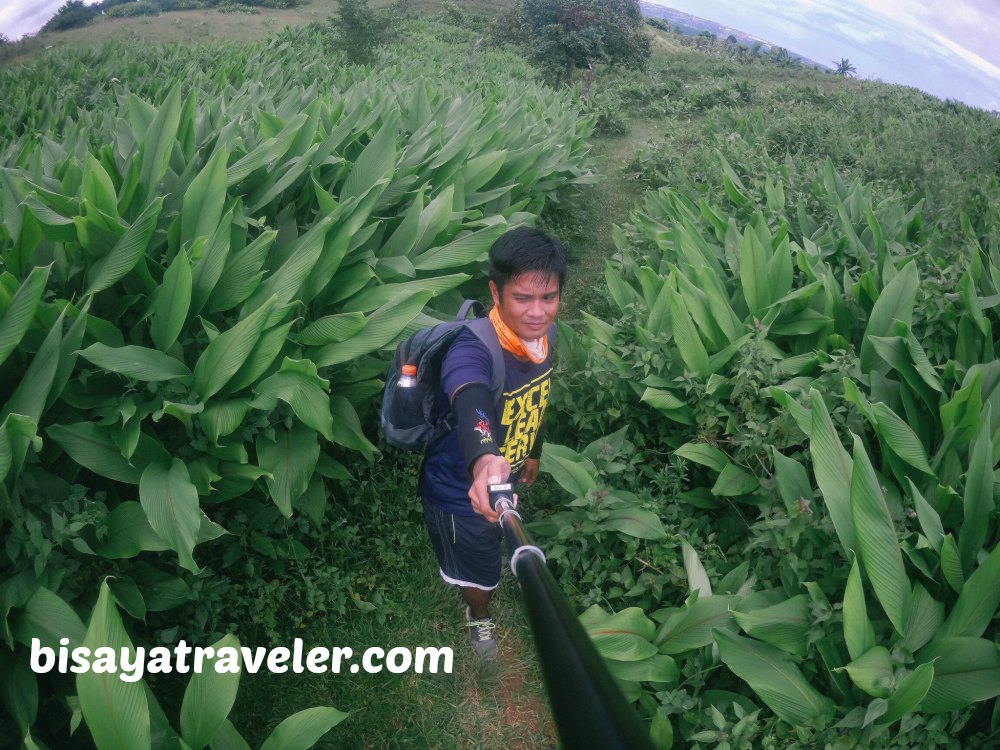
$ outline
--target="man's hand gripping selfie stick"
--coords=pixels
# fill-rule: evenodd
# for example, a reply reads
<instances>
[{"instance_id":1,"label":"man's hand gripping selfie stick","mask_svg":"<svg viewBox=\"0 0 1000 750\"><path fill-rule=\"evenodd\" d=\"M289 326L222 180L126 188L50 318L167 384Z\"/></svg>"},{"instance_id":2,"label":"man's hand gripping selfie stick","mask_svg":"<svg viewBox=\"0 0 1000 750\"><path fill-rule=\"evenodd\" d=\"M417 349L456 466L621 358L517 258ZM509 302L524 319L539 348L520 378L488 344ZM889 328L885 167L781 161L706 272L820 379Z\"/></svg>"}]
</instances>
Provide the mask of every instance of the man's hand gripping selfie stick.
<instances>
[{"instance_id":1,"label":"man's hand gripping selfie stick","mask_svg":"<svg viewBox=\"0 0 1000 750\"><path fill-rule=\"evenodd\" d=\"M599 654L546 566L544 553L532 543L523 527L521 517L514 507L513 484L505 483L488 485L490 505L499 514L501 526L511 554L511 568L519 581L561 744L567 750L653 750L649 734L622 694Z\"/></svg>"}]
</instances>

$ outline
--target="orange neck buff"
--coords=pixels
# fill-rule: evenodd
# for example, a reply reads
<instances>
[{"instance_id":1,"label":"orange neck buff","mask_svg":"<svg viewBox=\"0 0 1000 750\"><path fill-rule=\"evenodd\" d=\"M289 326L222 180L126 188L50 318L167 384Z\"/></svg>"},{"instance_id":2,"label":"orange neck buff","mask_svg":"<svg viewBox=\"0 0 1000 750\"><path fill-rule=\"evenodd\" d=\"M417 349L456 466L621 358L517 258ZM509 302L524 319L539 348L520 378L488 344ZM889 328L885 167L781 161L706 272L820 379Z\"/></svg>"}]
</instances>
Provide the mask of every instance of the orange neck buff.
<instances>
[{"instance_id":1,"label":"orange neck buff","mask_svg":"<svg viewBox=\"0 0 1000 750\"><path fill-rule=\"evenodd\" d=\"M526 342L516 335L501 318L498 306L494 306L489 313L489 318L495 329L502 348L523 359L528 359L537 364L543 362L548 354L548 345L547 334L537 341Z\"/></svg>"}]
</instances>

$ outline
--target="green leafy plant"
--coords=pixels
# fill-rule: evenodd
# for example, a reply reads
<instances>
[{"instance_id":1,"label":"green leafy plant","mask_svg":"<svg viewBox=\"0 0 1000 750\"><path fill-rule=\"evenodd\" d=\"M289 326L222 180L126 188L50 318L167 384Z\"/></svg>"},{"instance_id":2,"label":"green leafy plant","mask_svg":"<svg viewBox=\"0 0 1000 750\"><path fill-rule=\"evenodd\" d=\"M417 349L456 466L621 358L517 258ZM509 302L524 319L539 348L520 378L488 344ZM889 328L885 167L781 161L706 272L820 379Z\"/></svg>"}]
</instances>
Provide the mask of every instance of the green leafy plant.
<instances>
[{"instance_id":1,"label":"green leafy plant","mask_svg":"<svg viewBox=\"0 0 1000 750\"><path fill-rule=\"evenodd\" d=\"M0 155L0 249L4 264L0 284L0 491L5 531L15 529L2 557L3 653L16 661L44 625L39 606L78 620L104 579L134 628L155 642L226 633L231 623L257 635L278 636L273 619L282 601L304 594L303 611L341 611L348 606L386 613L377 581L334 565L324 570L323 584L253 582L259 572L280 576L310 554L307 535L280 532L297 512L317 526L324 524L331 498L352 480L352 468L379 455L370 426L388 353L397 341L454 308L494 239L510 226L532 221L553 189L595 181L584 140L594 119L577 113L568 95L521 84L513 95L495 75L479 89L348 68L322 59L322 34L310 29L259 45L174 48L154 62L186 80L186 94L165 75L150 76L146 100L132 91L95 88L90 112L49 108L43 118L53 129L21 136ZM139 49L115 43L94 68L98 76L124 64L139 82L153 61ZM237 88L227 76L186 75L222 53L237 78L249 69L270 73ZM5 670L3 697L38 694L34 674ZM243 623L232 623L223 603L237 588L259 606ZM115 745L95 704L83 704L82 715L98 747ZM60 742L39 729L37 706L28 711L13 698L4 703L41 742ZM6 78L11 87L4 127L13 130L11 111L33 107L33 93ZM69 52L25 76L39 86L62 64L79 70L78 54ZM147 724L134 688L119 700L142 734ZM218 577L248 555L234 583ZM45 711L65 711L58 696L45 696ZM292 83L310 66L307 85Z\"/></svg>"}]
</instances>

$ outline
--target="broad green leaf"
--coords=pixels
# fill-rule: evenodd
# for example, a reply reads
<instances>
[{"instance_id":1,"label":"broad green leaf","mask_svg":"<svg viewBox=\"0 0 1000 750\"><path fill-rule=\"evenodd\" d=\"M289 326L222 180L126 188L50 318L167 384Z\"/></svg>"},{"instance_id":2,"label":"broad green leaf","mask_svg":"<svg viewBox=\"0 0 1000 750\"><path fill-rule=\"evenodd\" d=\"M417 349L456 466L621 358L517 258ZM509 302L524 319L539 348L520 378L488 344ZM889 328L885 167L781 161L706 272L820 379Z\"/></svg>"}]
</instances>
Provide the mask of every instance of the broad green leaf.
<instances>
[{"instance_id":1,"label":"broad green leaf","mask_svg":"<svg viewBox=\"0 0 1000 750\"><path fill-rule=\"evenodd\" d=\"M120 374L135 380L153 382L190 377L192 373L184 364L173 357L156 350L138 346L109 347L100 343L95 343L78 353L82 357L103 370Z\"/></svg>"},{"instance_id":2,"label":"broad green leaf","mask_svg":"<svg viewBox=\"0 0 1000 750\"><path fill-rule=\"evenodd\" d=\"M912 481L908 479L910 495L913 500L916 513L923 533L934 549L940 553L944 535L943 526L939 515L918 490Z\"/></svg>"},{"instance_id":3,"label":"broad green leaf","mask_svg":"<svg viewBox=\"0 0 1000 750\"><path fill-rule=\"evenodd\" d=\"M498 224L464 235L441 247L431 249L413 258L413 266L417 271L439 270L463 267L485 259L491 246L507 228L507 224Z\"/></svg>"},{"instance_id":4,"label":"broad green leaf","mask_svg":"<svg viewBox=\"0 0 1000 750\"><path fill-rule=\"evenodd\" d=\"M890 695L893 677L893 670L890 653L887 649L881 646L874 646L845 667L853 682L856 686L871 696L878 698L885 698Z\"/></svg>"},{"instance_id":5,"label":"broad green leaf","mask_svg":"<svg viewBox=\"0 0 1000 750\"><path fill-rule=\"evenodd\" d=\"M958 544L963 569L966 574L970 573L978 553L986 540L990 523L989 519L995 506L994 498L993 443L991 438L992 420L992 404L988 403L984 406L980 429L972 445L964 491L964 519L959 533Z\"/></svg>"},{"instance_id":6,"label":"broad green leaf","mask_svg":"<svg viewBox=\"0 0 1000 750\"><path fill-rule=\"evenodd\" d=\"M39 587L12 619L11 628L14 638L24 645L30 647L33 638L38 638L40 645L55 650L59 650L61 638L69 639L68 648L72 649L83 644L86 634L86 628L74 609L57 594L44 587Z\"/></svg>"},{"instance_id":7,"label":"broad green leaf","mask_svg":"<svg viewBox=\"0 0 1000 750\"><path fill-rule=\"evenodd\" d=\"M708 353L695 326L680 294L671 292L669 296L669 307L671 319L670 325L674 340L686 367L702 377L707 377L710 373Z\"/></svg>"},{"instance_id":8,"label":"broad green leaf","mask_svg":"<svg viewBox=\"0 0 1000 750\"><path fill-rule=\"evenodd\" d=\"M297 129L293 122L288 127L277 134L262 141L249 153L228 167L226 175L227 188L235 185L249 176L255 171L276 160L288 151L297 134ZM298 121L301 125L308 116L303 113Z\"/></svg>"},{"instance_id":9,"label":"broad green leaf","mask_svg":"<svg viewBox=\"0 0 1000 750\"><path fill-rule=\"evenodd\" d=\"M13 467L15 477L19 473L25 460L29 446L36 452L40 451L42 446L42 440L37 434L37 423L32 419L21 414L9 413L0 424L0 481L6 478Z\"/></svg>"},{"instance_id":10,"label":"broad green leaf","mask_svg":"<svg viewBox=\"0 0 1000 750\"><path fill-rule=\"evenodd\" d=\"M712 495L723 497L732 497L750 494L759 488L759 481L752 475L735 464L730 462L725 466L711 489Z\"/></svg>"},{"instance_id":11,"label":"broad green leaf","mask_svg":"<svg viewBox=\"0 0 1000 750\"><path fill-rule=\"evenodd\" d=\"M919 284L919 279L915 261L906 264L880 293L871 312L862 342L860 355L862 371L867 372L878 366L878 359L871 341L872 336L884 337L890 335L894 323L897 319L908 325L912 322L913 309Z\"/></svg>"},{"instance_id":12,"label":"broad green leaf","mask_svg":"<svg viewBox=\"0 0 1000 750\"><path fill-rule=\"evenodd\" d=\"M227 164L229 152L225 145L219 145L206 165L188 185L184 194L180 219L181 223L180 246L184 247L199 237L209 238L214 234L221 220L227 195Z\"/></svg>"},{"instance_id":13,"label":"broad green leaf","mask_svg":"<svg viewBox=\"0 0 1000 750\"><path fill-rule=\"evenodd\" d=\"M151 526L140 503L133 501L124 501L107 516L105 522L108 534L105 545L97 549L98 555L110 559L133 558L143 551L163 551L170 548Z\"/></svg>"},{"instance_id":14,"label":"broad green leaf","mask_svg":"<svg viewBox=\"0 0 1000 750\"><path fill-rule=\"evenodd\" d=\"M934 679L921 705L921 710L926 713L939 713L961 709L976 702L987 700L1000 694L1000 650L992 640L966 637L937 639L918 653L918 661L922 664L934 664Z\"/></svg>"},{"instance_id":15,"label":"broad green leaf","mask_svg":"<svg viewBox=\"0 0 1000 750\"><path fill-rule=\"evenodd\" d=\"M938 636L941 626L944 621L944 605L933 598L918 581L914 587L906 620L907 628L903 644L911 653L916 651Z\"/></svg>"},{"instance_id":16,"label":"broad green leaf","mask_svg":"<svg viewBox=\"0 0 1000 750\"><path fill-rule=\"evenodd\" d=\"M33 268L25 280L19 287L13 298L0 318L0 365L4 362L15 349L29 328L45 288L51 266Z\"/></svg>"},{"instance_id":17,"label":"broad green leaf","mask_svg":"<svg viewBox=\"0 0 1000 750\"><path fill-rule=\"evenodd\" d=\"M770 259L770 254L758 238L755 232L749 228L744 232L740 250L739 271L743 294L750 312L756 318L762 318L771 301L771 291L770 280L768 276L768 266Z\"/></svg>"},{"instance_id":18,"label":"broad green leaf","mask_svg":"<svg viewBox=\"0 0 1000 750\"><path fill-rule=\"evenodd\" d=\"M131 484L138 484L143 470L127 461L114 443L108 431L94 423L85 422L68 425L54 425L48 428L47 433L75 461L82 466L96 473L114 480Z\"/></svg>"},{"instance_id":19,"label":"broad green leaf","mask_svg":"<svg viewBox=\"0 0 1000 750\"><path fill-rule=\"evenodd\" d=\"M964 587L965 579L958 546L950 532L943 537L940 555L941 559L941 570L946 582L955 591L960 593Z\"/></svg>"},{"instance_id":20,"label":"broad green leaf","mask_svg":"<svg viewBox=\"0 0 1000 750\"><path fill-rule=\"evenodd\" d=\"M792 417L799 429L808 437L812 437L812 416L810 410L806 409L799 401L787 392L777 387L771 387L764 390L767 394L781 405Z\"/></svg>"},{"instance_id":21,"label":"broad green leaf","mask_svg":"<svg viewBox=\"0 0 1000 750\"><path fill-rule=\"evenodd\" d=\"M195 366L194 372L193 389L205 401L224 387L247 359L262 334L265 323L274 303L273 298L228 330L221 333L206 347Z\"/></svg>"},{"instance_id":22,"label":"broad green leaf","mask_svg":"<svg viewBox=\"0 0 1000 750\"><path fill-rule=\"evenodd\" d=\"M166 352L174 343L182 330L189 311L192 295L192 274L191 263L186 253L182 250L177 254L165 273L163 282L153 307L150 334L160 352Z\"/></svg>"},{"instance_id":23,"label":"broad green leaf","mask_svg":"<svg viewBox=\"0 0 1000 750\"><path fill-rule=\"evenodd\" d=\"M315 707L298 712L282 721L265 741L259 750L308 750L327 732L346 718L348 714L329 707Z\"/></svg>"},{"instance_id":24,"label":"broad green leaf","mask_svg":"<svg viewBox=\"0 0 1000 750\"><path fill-rule=\"evenodd\" d=\"M644 392L641 398L642 401L649 404L654 408L661 411L673 411L685 408L687 405L673 394L667 391L649 387Z\"/></svg>"},{"instance_id":25,"label":"broad green leaf","mask_svg":"<svg viewBox=\"0 0 1000 750\"><path fill-rule=\"evenodd\" d=\"M359 333L365 327L366 317L361 313L356 312L324 316L315 320L297 334L296 339L300 344L308 346L321 346L332 343L344 341Z\"/></svg>"},{"instance_id":26,"label":"broad green leaf","mask_svg":"<svg viewBox=\"0 0 1000 750\"><path fill-rule=\"evenodd\" d=\"M85 161L82 191L82 196L87 203L114 220L118 218L117 198L115 189L110 177L100 162L91 154L87 154Z\"/></svg>"},{"instance_id":27,"label":"broad green leaf","mask_svg":"<svg viewBox=\"0 0 1000 750\"><path fill-rule=\"evenodd\" d=\"M201 513L197 490L192 482L186 464L175 457L170 466L158 463L150 463L143 472L139 485L140 502L152 528L178 555L181 566L195 574L201 570L193 558L192 553L197 540L201 522Z\"/></svg>"},{"instance_id":28,"label":"broad green leaf","mask_svg":"<svg viewBox=\"0 0 1000 750\"><path fill-rule=\"evenodd\" d=\"M354 197L360 197L374 184L384 178L392 176L397 159L396 138L400 120L395 114L386 119L376 134L361 153L348 175L340 194L341 201Z\"/></svg>"},{"instance_id":29,"label":"broad green leaf","mask_svg":"<svg viewBox=\"0 0 1000 750\"><path fill-rule=\"evenodd\" d=\"M264 331L241 367L225 387L226 392L233 393L255 384L269 369L288 341L288 333L296 321L292 320Z\"/></svg>"},{"instance_id":30,"label":"broad green leaf","mask_svg":"<svg viewBox=\"0 0 1000 750\"><path fill-rule=\"evenodd\" d=\"M169 610L185 603L188 599L190 591L188 586L183 579L140 561L134 561L128 566L136 582L140 587L147 606L147 610L152 612Z\"/></svg>"},{"instance_id":31,"label":"broad green leaf","mask_svg":"<svg viewBox=\"0 0 1000 750\"><path fill-rule=\"evenodd\" d=\"M613 659L603 655L607 668L617 680L632 682L654 682L675 685L678 681L680 673L675 661L671 656L655 653L651 657L637 661L626 661Z\"/></svg>"},{"instance_id":32,"label":"broad green leaf","mask_svg":"<svg viewBox=\"0 0 1000 750\"><path fill-rule=\"evenodd\" d=\"M232 229L234 213L231 209L221 220L215 230L202 247L200 255L192 251L192 259L195 263L192 273L192 287L190 315L197 315L202 309L222 275L228 258L232 240Z\"/></svg>"},{"instance_id":33,"label":"broad green leaf","mask_svg":"<svg viewBox=\"0 0 1000 750\"><path fill-rule=\"evenodd\" d=\"M811 500L813 491L805 468L797 461L780 453L777 449L772 448L772 453L775 470L775 477L781 499L790 507L797 506L803 500Z\"/></svg>"},{"instance_id":34,"label":"broad green leaf","mask_svg":"<svg viewBox=\"0 0 1000 750\"><path fill-rule=\"evenodd\" d=\"M49 330L42 344L26 369L21 375L21 381L1 411L0 415L19 415L29 419L36 425L40 422L50 395L59 368L62 351L64 312L60 314Z\"/></svg>"},{"instance_id":35,"label":"broad green leaf","mask_svg":"<svg viewBox=\"0 0 1000 750\"><path fill-rule=\"evenodd\" d=\"M744 206L749 200L744 193L745 188L739 178L728 163L720 153L719 156L722 162L723 170L723 186L726 193L731 202L738 207Z\"/></svg>"},{"instance_id":36,"label":"broad green leaf","mask_svg":"<svg viewBox=\"0 0 1000 750\"><path fill-rule=\"evenodd\" d=\"M333 343L323 347L311 357L318 366L329 366L353 360L384 347L397 337L422 310L427 301L433 296L431 292L409 292L406 297L384 305L370 315L362 330L346 341Z\"/></svg>"},{"instance_id":37,"label":"broad green leaf","mask_svg":"<svg viewBox=\"0 0 1000 750\"><path fill-rule=\"evenodd\" d=\"M687 541L682 539L681 544L683 561L687 577L689 593L699 591L699 598L711 596L712 592L711 583L696 551Z\"/></svg>"},{"instance_id":38,"label":"broad green leaf","mask_svg":"<svg viewBox=\"0 0 1000 750\"><path fill-rule=\"evenodd\" d=\"M38 680L32 669L27 652L21 651L16 654L3 648L0 652L0 699L17 726L21 736L27 736L37 717L38 701ZM25 740L24 747L30 750L37 750L38 746Z\"/></svg>"},{"instance_id":39,"label":"broad green leaf","mask_svg":"<svg viewBox=\"0 0 1000 750\"><path fill-rule=\"evenodd\" d=\"M600 524L603 528L609 528L636 538L655 540L667 538L667 534L658 516L652 511L634 507L623 507L610 510L607 516Z\"/></svg>"},{"instance_id":40,"label":"broad green leaf","mask_svg":"<svg viewBox=\"0 0 1000 750\"><path fill-rule=\"evenodd\" d=\"M816 389L811 389L809 395L811 407L810 449L817 483L823 495L829 513L845 553L849 558L851 553L857 551L852 513L851 484L854 471L852 459L840 442L821 394Z\"/></svg>"},{"instance_id":41,"label":"broad green leaf","mask_svg":"<svg viewBox=\"0 0 1000 750\"><path fill-rule=\"evenodd\" d=\"M254 408L270 411L274 409L279 399L287 403L300 421L317 431L328 440L332 441L333 421L329 406L329 381L319 377L314 363L308 360L293 360L286 358L279 371L259 384L255 389L256 397L251 404Z\"/></svg>"},{"instance_id":42,"label":"broad green leaf","mask_svg":"<svg viewBox=\"0 0 1000 750\"><path fill-rule=\"evenodd\" d=\"M809 598L803 594L771 606L744 612L734 611L733 616L739 626L750 636L778 648L784 652L801 657L806 655L809 631L812 625L809 609Z\"/></svg>"},{"instance_id":43,"label":"broad green leaf","mask_svg":"<svg viewBox=\"0 0 1000 750\"><path fill-rule=\"evenodd\" d=\"M897 633L906 634L906 619L911 591L894 525L883 492L860 439L855 436L854 463L850 488L852 517L862 563L876 594Z\"/></svg>"},{"instance_id":44,"label":"broad green leaf","mask_svg":"<svg viewBox=\"0 0 1000 750\"><path fill-rule=\"evenodd\" d=\"M929 475L935 474L930 466L923 446L913 429L892 410L883 403L874 403L872 407L877 423L877 430L879 435L896 455L908 464Z\"/></svg>"},{"instance_id":45,"label":"broad green leaf","mask_svg":"<svg viewBox=\"0 0 1000 750\"><path fill-rule=\"evenodd\" d=\"M595 604L579 617L598 652L605 658L631 662L643 661L657 655L657 647L651 642L655 632L654 623L646 617L641 609L636 607L625 608L609 616Z\"/></svg>"},{"instance_id":46,"label":"broad green leaf","mask_svg":"<svg viewBox=\"0 0 1000 750\"><path fill-rule=\"evenodd\" d=\"M856 659L871 649L875 644L875 635L873 625L868 617L858 560L854 558L846 586L843 607L843 623L845 640L851 660Z\"/></svg>"},{"instance_id":47,"label":"broad green leaf","mask_svg":"<svg viewBox=\"0 0 1000 750\"><path fill-rule=\"evenodd\" d=\"M89 268L87 275L88 284L87 295L93 295L111 287L133 270L146 253L158 221L163 202L163 197L157 197L150 202L113 248Z\"/></svg>"},{"instance_id":48,"label":"broad green leaf","mask_svg":"<svg viewBox=\"0 0 1000 750\"><path fill-rule=\"evenodd\" d=\"M56 371L46 399L46 409L52 407L62 394L76 367L79 350L85 334L89 316L90 299L87 299L79 310L70 304L63 311L69 311L70 316L75 318L62 340ZM37 388L28 398L33 398L43 389Z\"/></svg>"},{"instance_id":49,"label":"broad green leaf","mask_svg":"<svg viewBox=\"0 0 1000 750\"><path fill-rule=\"evenodd\" d=\"M957 637L979 637L983 635L994 617L1000 604L1000 544L997 544L992 552L965 582L958 599L936 637L940 638Z\"/></svg>"},{"instance_id":50,"label":"broad green leaf","mask_svg":"<svg viewBox=\"0 0 1000 750\"><path fill-rule=\"evenodd\" d=\"M729 458L719 449L706 443L692 443L683 445L674 451L675 454L694 462L706 466L720 473L729 462Z\"/></svg>"},{"instance_id":51,"label":"broad green leaf","mask_svg":"<svg viewBox=\"0 0 1000 750\"><path fill-rule=\"evenodd\" d=\"M77 675L76 684L81 711L98 750L130 750L151 746L150 717L145 693L141 682L123 680L117 671L98 672L92 669ZM83 644L98 661L103 654L117 661L123 648L129 651L131 660L136 660L136 653L123 626L108 586L105 581L101 586L98 600L94 607Z\"/></svg>"},{"instance_id":52,"label":"broad green leaf","mask_svg":"<svg viewBox=\"0 0 1000 750\"><path fill-rule=\"evenodd\" d=\"M141 195L147 198L155 193L167 169L170 155L176 141L182 106L179 82L171 88L162 105L157 111L144 135L140 149L140 167L139 182L142 189Z\"/></svg>"},{"instance_id":53,"label":"broad green leaf","mask_svg":"<svg viewBox=\"0 0 1000 750\"><path fill-rule=\"evenodd\" d=\"M345 397L340 395L334 395L330 400L330 409L334 419L333 428L333 442L343 446L360 452L369 458L378 452L377 448L366 438L359 418L355 409Z\"/></svg>"},{"instance_id":54,"label":"broad green leaf","mask_svg":"<svg viewBox=\"0 0 1000 750\"><path fill-rule=\"evenodd\" d=\"M582 462L573 460L570 456L563 455L557 450L551 450L552 446L546 444L546 449L542 455L540 466L541 470L552 475L558 484L567 492L575 498L585 497L588 492L597 488L594 478Z\"/></svg>"},{"instance_id":55,"label":"broad green leaf","mask_svg":"<svg viewBox=\"0 0 1000 750\"><path fill-rule=\"evenodd\" d=\"M263 434L258 435L256 447L260 468L271 474L266 481L271 498L281 512L286 517L290 517L292 512L292 503L306 491L319 457L319 447L315 431L302 425L294 425L291 430L280 427L274 429L275 438L272 440Z\"/></svg>"},{"instance_id":56,"label":"broad green leaf","mask_svg":"<svg viewBox=\"0 0 1000 750\"><path fill-rule=\"evenodd\" d=\"M324 249L324 242L328 233L334 226L333 217L323 217L307 231L291 243L288 249L288 256L284 263L257 288L246 303L248 309L254 309L273 296L277 305L282 305L301 297L300 290L313 271Z\"/></svg>"},{"instance_id":57,"label":"broad green leaf","mask_svg":"<svg viewBox=\"0 0 1000 750\"><path fill-rule=\"evenodd\" d=\"M261 270L265 259L277 236L277 232L270 230L263 232L247 246L241 250L230 253L222 275L205 301L203 312L210 313L227 311L242 303L252 294L259 284L263 275Z\"/></svg>"},{"instance_id":58,"label":"broad green leaf","mask_svg":"<svg viewBox=\"0 0 1000 750\"><path fill-rule=\"evenodd\" d=\"M228 634L212 645L215 656L205 660L203 670L193 674L185 691L180 713L180 724L182 736L192 750L200 750L209 744L227 717L235 702L239 685L241 663L239 659L240 643L234 635Z\"/></svg>"},{"instance_id":59,"label":"broad green leaf","mask_svg":"<svg viewBox=\"0 0 1000 750\"><path fill-rule=\"evenodd\" d=\"M199 424L206 435L218 446L219 438L230 434L240 427L250 407L250 402L246 398L226 401L209 403L198 416Z\"/></svg>"},{"instance_id":60,"label":"broad green leaf","mask_svg":"<svg viewBox=\"0 0 1000 750\"><path fill-rule=\"evenodd\" d=\"M437 236L447 228L450 222L454 198L454 184L449 184L422 210L418 223L417 236L412 252L412 256L419 257L432 245Z\"/></svg>"},{"instance_id":61,"label":"broad green leaf","mask_svg":"<svg viewBox=\"0 0 1000 750\"><path fill-rule=\"evenodd\" d=\"M822 695L811 686L789 656L773 646L736 635L725 630L715 629L712 634L718 644L721 659L736 675L748 683L761 699L782 720L793 725L810 724L822 727L833 714L834 702Z\"/></svg>"},{"instance_id":62,"label":"broad green leaf","mask_svg":"<svg viewBox=\"0 0 1000 750\"><path fill-rule=\"evenodd\" d=\"M656 750L672 750L674 741L674 730L670 719L665 713L657 712L652 719L650 727L650 738Z\"/></svg>"},{"instance_id":63,"label":"broad green leaf","mask_svg":"<svg viewBox=\"0 0 1000 750\"><path fill-rule=\"evenodd\" d=\"M901 718L915 709L925 697L934 679L934 665L929 663L919 666L902 680L896 689L888 699L887 711L878 721L878 723L891 723Z\"/></svg>"},{"instance_id":64,"label":"broad green leaf","mask_svg":"<svg viewBox=\"0 0 1000 750\"><path fill-rule=\"evenodd\" d=\"M240 734L229 720L225 719L217 732L210 742L210 746L211 750L251 750L250 746Z\"/></svg>"},{"instance_id":65,"label":"broad green leaf","mask_svg":"<svg viewBox=\"0 0 1000 750\"><path fill-rule=\"evenodd\" d=\"M698 597L695 601L672 613L657 632L655 640L660 653L674 655L705 646L713 642L712 629L725 626L736 629L730 608L736 599L731 596L714 595L705 597Z\"/></svg>"}]
</instances>

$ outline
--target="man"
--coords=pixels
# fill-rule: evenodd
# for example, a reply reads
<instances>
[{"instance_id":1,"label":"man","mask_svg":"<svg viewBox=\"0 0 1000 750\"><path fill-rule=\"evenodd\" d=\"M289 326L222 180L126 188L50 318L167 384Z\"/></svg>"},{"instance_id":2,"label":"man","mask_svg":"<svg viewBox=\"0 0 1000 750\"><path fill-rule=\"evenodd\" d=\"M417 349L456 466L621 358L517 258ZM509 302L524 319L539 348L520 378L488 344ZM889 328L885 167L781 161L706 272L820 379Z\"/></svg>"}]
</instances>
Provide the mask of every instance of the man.
<instances>
[{"instance_id":1,"label":"man","mask_svg":"<svg viewBox=\"0 0 1000 750\"><path fill-rule=\"evenodd\" d=\"M489 506L487 485L505 481L533 483L537 477L544 416L549 397L556 316L566 272L565 250L557 240L529 227L505 232L489 250L489 286L494 305L489 315L503 352L505 371L503 395L498 404L491 393L492 357L483 343L471 331L463 331L450 346L442 365L440 398L448 400L455 428L430 447L422 468L420 490L428 529L444 581L460 587L466 604L466 620L475 651L490 658L496 654L493 622L488 606L501 577L501 533L497 515Z\"/></svg>"}]
</instances>

